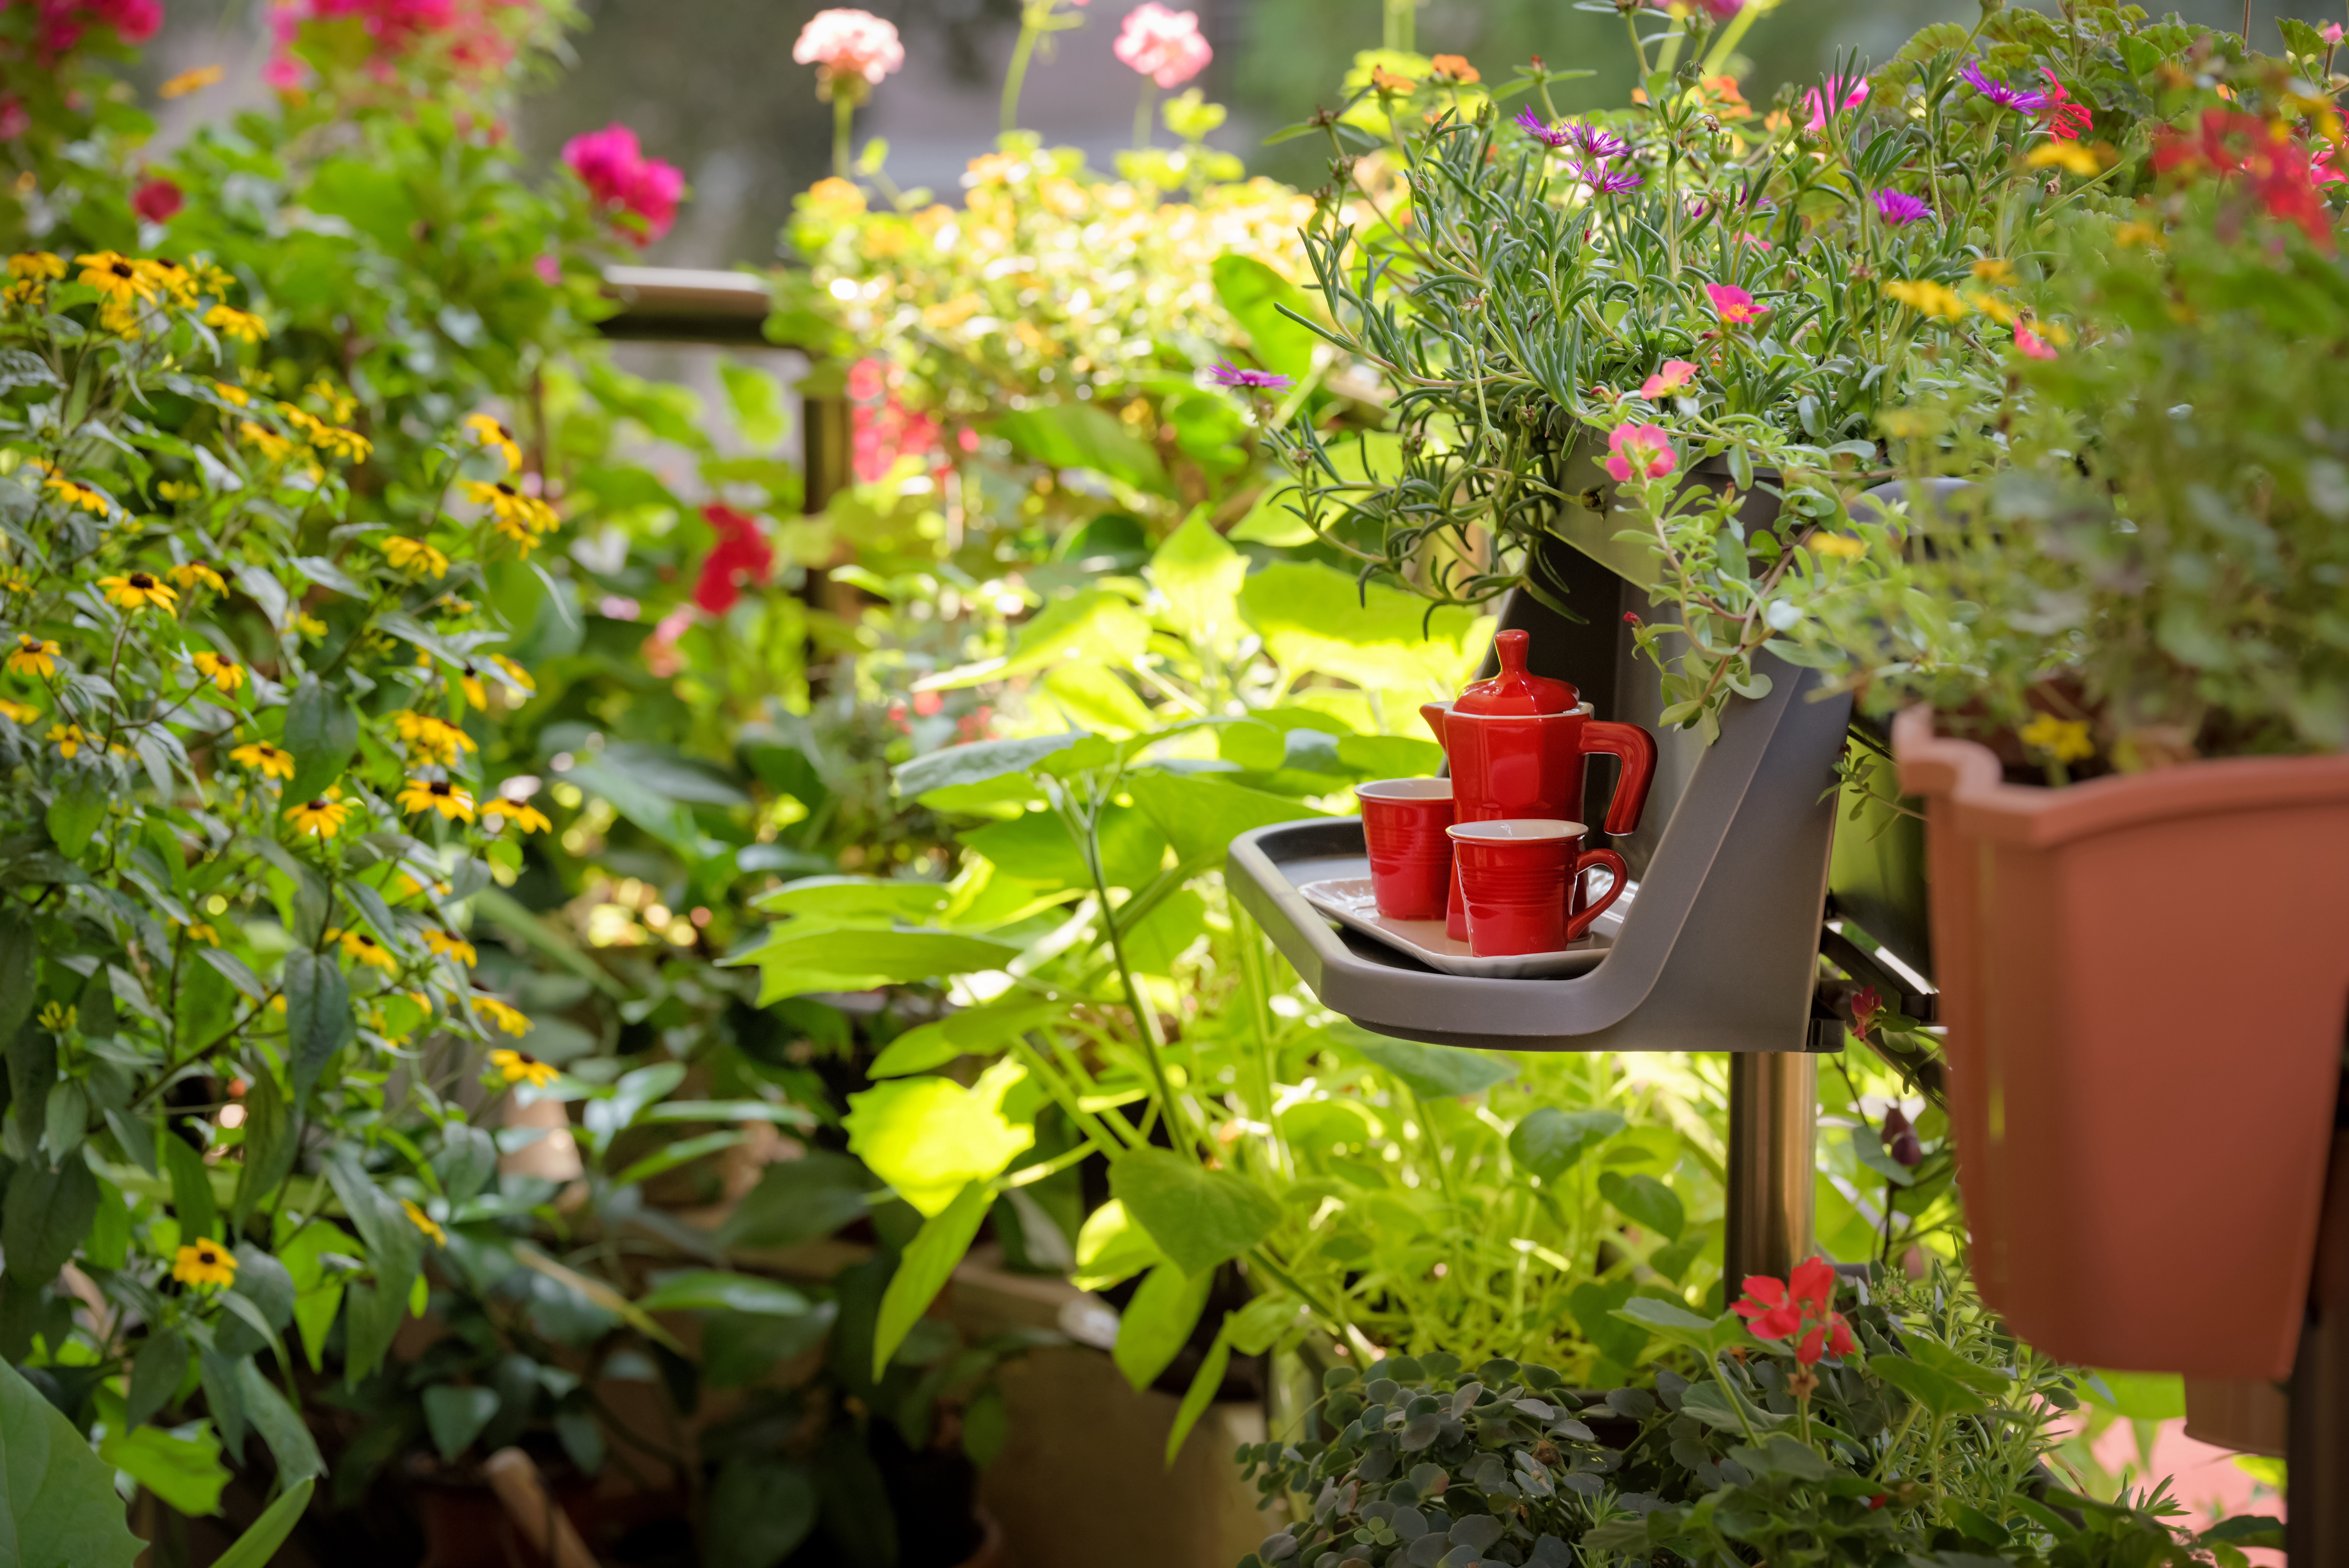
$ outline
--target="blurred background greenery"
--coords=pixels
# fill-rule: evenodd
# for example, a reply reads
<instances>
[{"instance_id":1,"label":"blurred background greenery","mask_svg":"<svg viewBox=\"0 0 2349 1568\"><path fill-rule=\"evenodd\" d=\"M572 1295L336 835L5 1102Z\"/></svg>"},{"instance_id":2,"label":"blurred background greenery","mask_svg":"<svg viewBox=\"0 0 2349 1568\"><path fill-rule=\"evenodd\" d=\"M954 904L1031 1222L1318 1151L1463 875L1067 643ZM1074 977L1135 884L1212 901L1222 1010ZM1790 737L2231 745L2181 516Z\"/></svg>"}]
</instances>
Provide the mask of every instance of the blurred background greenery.
<instances>
[{"instance_id":1,"label":"blurred background greenery","mask_svg":"<svg viewBox=\"0 0 2349 1568\"><path fill-rule=\"evenodd\" d=\"M549 161L567 137L618 120L637 129L648 152L683 166L695 194L673 233L646 258L672 265L724 266L771 260L792 196L827 171L831 111L814 98L813 69L791 61L793 38L823 0L583 0L574 69L528 108L516 134L535 160ZM1309 187L1326 177L1312 140L1262 148L1263 135L1329 102L1353 52L1380 43L1382 0L1191 0L1216 52L1203 85L1235 111L1216 143L1246 158L1251 170ZM1017 30L1019 0L866 0L865 7L897 23L907 45L907 68L879 88L859 128L891 142L889 171L903 186L930 186L949 198L963 163L992 142L1001 68ZM1619 17L1568 0L1423 0L1418 28L1422 51L1461 53L1495 78L1531 57L1598 74L1559 95L1560 107L1619 103L1630 56ZM1764 100L1781 82L1815 77L1843 49L1879 62L1922 24L1973 17L1976 0L1788 0L1750 35L1748 98ZM1082 146L1098 167L1130 139L1137 78L1112 57L1109 46L1133 0L1090 0L1084 27L1058 40L1058 56L1031 73L1022 120L1054 142ZM166 36L149 58L157 76L212 62L231 67L232 86L183 101L185 114L213 114L260 93L257 70L265 51L265 6L257 0L172 0ZM2273 48L2277 16L2349 21L2349 0L2251 0L2253 40ZM2243 0L2187 0L2176 9L2186 20L2240 26Z\"/></svg>"}]
</instances>

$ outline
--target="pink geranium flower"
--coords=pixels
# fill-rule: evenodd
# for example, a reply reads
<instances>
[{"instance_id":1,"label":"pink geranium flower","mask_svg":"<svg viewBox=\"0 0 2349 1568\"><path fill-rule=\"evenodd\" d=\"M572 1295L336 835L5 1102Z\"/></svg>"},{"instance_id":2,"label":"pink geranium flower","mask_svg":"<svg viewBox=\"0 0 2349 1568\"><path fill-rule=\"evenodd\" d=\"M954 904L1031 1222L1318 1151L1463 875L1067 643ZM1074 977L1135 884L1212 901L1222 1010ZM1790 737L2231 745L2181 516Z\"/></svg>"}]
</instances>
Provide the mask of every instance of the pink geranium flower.
<instances>
[{"instance_id":1,"label":"pink geranium flower","mask_svg":"<svg viewBox=\"0 0 2349 1568\"><path fill-rule=\"evenodd\" d=\"M1200 32L1196 12L1173 12L1154 0L1148 0L1127 15L1112 50L1118 59L1166 90L1174 88L1197 76L1212 59L1212 49Z\"/></svg>"},{"instance_id":2,"label":"pink geranium flower","mask_svg":"<svg viewBox=\"0 0 2349 1568\"><path fill-rule=\"evenodd\" d=\"M2017 322L2014 331L2014 341L2017 348L2028 357L2049 361L2057 357L2057 350L2025 324Z\"/></svg>"},{"instance_id":3,"label":"pink geranium flower","mask_svg":"<svg viewBox=\"0 0 2349 1568\"><path fill-rule=\"evenodd\" d=\"M817 64L829 81L854 77L873 87L903 66L905 56L895 25L860 9L837 8L820 11L806 24L794 45L792 59L801 64Z\"/></svg>"},{"instance_id":4,"label":"pink geranium flower","mask_svg":"<svg viewBox=\"0 0 2349 1568\"><path fill-rule=\"evenodd\" d=\"M155 223L166 222L184 208L185 197L180 187L171 180L158 176L150 178L141 183L133 193L130 205L135 213L144 221Z\"/></svg>"},{"instance_id":5,"label":"pink geranium flower","mask_svg":"<svg viewBox=\"0 0 2349 1568\"><path fill-rule=\"evenodd\" d=\"M1606 470L1619 483L1628 483L1635 478L1657 479L1668 476L1677 469L1677 458L1668 431L1657 425L1625 423L1610 433L1609 443L1610 456L1605 460Z\"/></svg>"},{"instance_id":6,"label":"pink geranium flower","mask_svg":"<svg viewBox=\"0 0 2349 1568\"><path fill-rule=\"evenodd\" d=\"M1696 377L1699 366L1690 362L1674 359L1666 361L1660 371L1649 377L1643 384L1640 396L1651 401L1676 391L1691 384Z\"/></svg>"},{"instance_id":7,"label":"pink geranium flower","mask_svg":"<svg viewBox=\"0 0 2349 1568\"><path fill-rule=\"evenodd\" d=\"M644 157L635 132L616 122L602 130L573 138L562 150L562 161L581 179L599 209L630 215L638 222L629 228L629 237L641 248L664 235L672 225L684 189L683 172L674 165Z\"/></svg>"},{"instance_id":8,"label":"pink geranium flower","mask_svg":"<svg viewBox=\"0 0 2349 1568\"><path fill-rule=\"evenodd\" d=\"M1733 325L1754 322L1768 313L1769 307L1757 304L1748 291L1731 285L1705 284L1704 291L1723 324Z\"/></svg>"}]
</instances>

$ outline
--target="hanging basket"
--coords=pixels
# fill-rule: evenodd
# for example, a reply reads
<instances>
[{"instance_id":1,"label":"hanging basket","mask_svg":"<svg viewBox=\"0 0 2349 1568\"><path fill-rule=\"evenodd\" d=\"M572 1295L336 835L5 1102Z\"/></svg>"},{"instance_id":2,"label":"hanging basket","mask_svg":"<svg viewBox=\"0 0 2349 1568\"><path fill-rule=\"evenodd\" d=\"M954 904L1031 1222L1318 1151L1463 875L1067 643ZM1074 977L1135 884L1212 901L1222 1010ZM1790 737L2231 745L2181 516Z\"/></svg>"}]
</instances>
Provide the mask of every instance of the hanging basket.
<instances>
[{"instance_id":1,"label":"hanging basket","mask_svg":"<svg viewBox=\"0 0 2349 1568\"><path fill-rule=\"evenodd\" d=\"M2056 789L2008 785L1991 749L1934 735L1930 710L1913 708L1897 719L1893 741L1904 791L1926 799L1933 934L1959 1167L1981 1293L2022 1336L2049 1355L2087 1365L2213 1377L2280 1378L2291 1372L2303 1316L2349 1013L2349 757L2222 758Z\"/></svg>"}]
</instances>

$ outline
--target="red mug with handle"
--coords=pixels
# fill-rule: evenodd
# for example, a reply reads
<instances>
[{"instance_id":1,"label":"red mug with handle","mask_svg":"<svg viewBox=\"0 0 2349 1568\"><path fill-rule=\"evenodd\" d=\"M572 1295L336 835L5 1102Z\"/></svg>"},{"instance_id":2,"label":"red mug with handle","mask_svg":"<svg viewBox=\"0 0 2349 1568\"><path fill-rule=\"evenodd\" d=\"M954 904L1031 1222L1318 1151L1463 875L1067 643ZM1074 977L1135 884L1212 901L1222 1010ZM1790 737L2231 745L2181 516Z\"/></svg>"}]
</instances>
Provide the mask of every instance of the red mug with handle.
<instances>
[{"instance_id":1,"label":"red mug with handle","mask_svg":"<svg viewBox=\"0 0 2349 1568\"><path fill-rule=\"evenodd\" d=\"M1454 703L1424 705L1420 710L1448 755L1458 823L1520 819L1583 822L1585 763L1590 755L1613 755L1622 768L1602 826L1609 834L1627 834L1638 827L1652 780L1657 753L1653 737L1636 725L1597 720L1572 685L1532 675L1526 668L1528 634L1509 629L1495 638L1501 674L1467 688ZM1468 938L1464 910L1456 886L1447 911L1448 934L1455 939Z\"/></svg>"},{"instance_id":2,"label":"red mug with handle","mask_svg":"<svg viewBox=\"0 0 2349 1568\"><path fill-rule=\"evenodd\" d=\"M1582 850L1588 829L1577 821L1520 819L1454 824L1451 830L1473 956L1493 957L1558 952L1586 935L1595 920L1619 897L1629 884L1628 867L1621 856L1610 849ZM1569 910L1569 893L1588 870L1609 870L1613 880L1606 892L1581 911Z\"/></svg>"}]
</instances>

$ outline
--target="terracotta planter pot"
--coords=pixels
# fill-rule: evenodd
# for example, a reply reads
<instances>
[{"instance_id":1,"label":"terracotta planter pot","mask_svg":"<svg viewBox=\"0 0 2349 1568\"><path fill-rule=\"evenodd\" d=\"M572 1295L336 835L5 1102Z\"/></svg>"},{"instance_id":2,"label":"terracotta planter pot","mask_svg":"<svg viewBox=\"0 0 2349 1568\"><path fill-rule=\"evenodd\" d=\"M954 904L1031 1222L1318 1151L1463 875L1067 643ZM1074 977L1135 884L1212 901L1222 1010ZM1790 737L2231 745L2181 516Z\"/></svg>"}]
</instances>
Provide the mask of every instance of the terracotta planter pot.
<instances>
[{"instance_id":1,"label":"terracotta planter pot","mask_svg":"<svg viewBox=\"0 0 2349 1568\"><path fill-rule=\"evenodd\" d=\"M2049 1355L2088 1365L2230 1378L2282 1378L2290 1373L2303 1316L2349 1013L2349 757L2219 759L2054 789L2008 785L1989 748L1933 735L1930 712L1916 708L1897 720L1893 741L1904 791L1926 799L1931 911L1961 1181L1981 1292L2021 1336Z\"/></svg>"}]
</instances>

